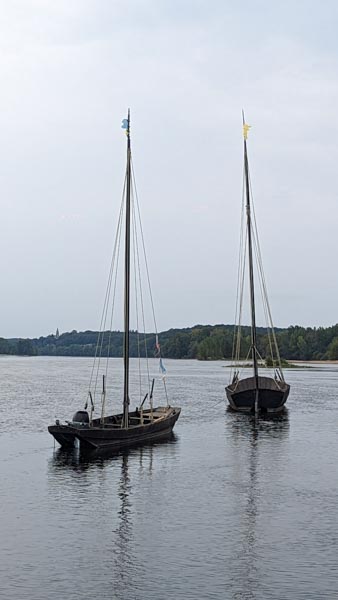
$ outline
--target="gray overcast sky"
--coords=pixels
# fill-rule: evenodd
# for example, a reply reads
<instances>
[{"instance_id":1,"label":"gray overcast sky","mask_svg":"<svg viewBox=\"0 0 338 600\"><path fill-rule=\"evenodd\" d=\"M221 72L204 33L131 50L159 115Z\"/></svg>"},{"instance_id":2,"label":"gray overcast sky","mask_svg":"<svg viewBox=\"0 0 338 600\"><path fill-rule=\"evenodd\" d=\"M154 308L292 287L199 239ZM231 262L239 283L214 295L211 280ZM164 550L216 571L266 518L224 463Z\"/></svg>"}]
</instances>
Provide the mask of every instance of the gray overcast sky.
<instances>
[{"instance_id":1,"label":"gray overcast sky","mask_svg":"<svg viewBox=\"0 0 338 600\"><path fill-rule=\"evenodd\" d=\"M1 0L0 39L0 165L1 217L0 222L1 336L40 336L56 331L96 329L99 323L125 169L125 136L119 127L129 105L132 111L133 154L159 330L202 323L234 322L242 176L241 110L244 106L251 129L249 143L251 172L264 265L275 324L329 325L338 322L336 260L338 248L337 146L338 108L337 2L294 1L158 0Z\"/></svg>"}]
</instances>

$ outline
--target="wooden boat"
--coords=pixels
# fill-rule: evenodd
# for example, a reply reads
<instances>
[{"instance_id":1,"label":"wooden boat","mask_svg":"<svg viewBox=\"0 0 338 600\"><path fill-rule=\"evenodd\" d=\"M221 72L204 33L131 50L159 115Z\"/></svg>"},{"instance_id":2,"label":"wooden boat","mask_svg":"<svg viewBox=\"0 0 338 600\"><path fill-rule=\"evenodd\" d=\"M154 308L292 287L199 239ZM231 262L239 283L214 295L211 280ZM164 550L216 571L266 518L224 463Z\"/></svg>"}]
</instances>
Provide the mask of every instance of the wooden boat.
<instances>
[{"instance_id":1,"label":"wooden boat","mask_svg":"<svg viewBox=\"0 0 338 600\"><path fill-rule=\"evenodd\" d=\"M124 365L123 386L123 410L120 414L105 415L106 397L106 376L108 368L108 362L106 372L103 376L103 386L101 396L101 416L93 419L97 374L95 378L95 391L91 389L93 378L94 366L92 371L87 399L84 410L80 410L75 413L72 420L62 423L58 420L54 424L49 426L48 430L62 447L73 447L77 439L80 445L80 450L117 450L136 445L162 440L171 435L174 426L180 414L180 408L169 405L164 375L165 369L163 365L157 333L155 339L156 355L159 360L165 392L166 406L153 407L154 379L150 382L148 375L148 390L139 406L133 411L129 411L130 399L129 395L130 365L129 332L130 328L130 290L131 268L131 232L135 235L133 219L136 211L135 206L131 206L132 186L131 142L130 137L130 113L128 110L128 118L123 120L122 127L126 130L127 140L127 162L124 192L117 232L117 240L121 240L122 217L125 212L124 259L124 333L123 356ZM112 331L105 332L104 326L106 322L108 307L108 290L111 291L113 278L114 263L116 256L116 241L112 264L106 296L104 311L105 317L101 319L102 330L99 335L94 363L100 365L100 352L103 346L103 335L108 332L109 344ZM147 398L150 403L149 408L143 408ZM147 342L145 338L145 345L147 353ZM109 349L107 359L109 359Z\"/></svg>"},{"instance_id":2,"label":"wooden boat","mask_svg":"<svg viewBox=\"0 0 338 600\"><path fill-rule=\"evenodd\" d=\"M93 450L97 449L118 450L132 446L161 440L169 437L180 414L180 408L166 406L138 411L128 412L128 426L124 427L124 413L118 414L105 417L103 421L99 418L90 421L88 411L76 411L72 421L64 424L58 423L47 428L62 447L73 447L76 439L80 442L80 449L85 450Z\"/></svg>"},{"instance_id":3,"label":"wooden boat","mask_svg":"<svg viewBox=\"0 0 338 600\"><path fill-rule=\"evenodd\" d=\"M244 162L244 179L243 214L242 223L245 228L241 235L240 261L238 274L237 311L238 322L235 329L233 359L235 366L231 382L226 388L226 394L231 408L237 411L257 414L261 413L276 414L282 411L289 394L290 386L285 382L275 333L272 321L261 257L255 217L252 213L252 202L247 147L247 137L250 126L246 124L243 112ZM257 338L253 246L257 260L257 270L260 281L264 311L267 318L267 332L269 344L270 363L274 370L274 377L259 375L259 363L265 363L258 349ZM253 376L241 378L240 374L241 352L241 324L246 263L249 262L249 281L251 320L251 346L249 352L252 358ZM244 216L244 209L246 214L246 220Z\"/></svg>"}]
</instances>

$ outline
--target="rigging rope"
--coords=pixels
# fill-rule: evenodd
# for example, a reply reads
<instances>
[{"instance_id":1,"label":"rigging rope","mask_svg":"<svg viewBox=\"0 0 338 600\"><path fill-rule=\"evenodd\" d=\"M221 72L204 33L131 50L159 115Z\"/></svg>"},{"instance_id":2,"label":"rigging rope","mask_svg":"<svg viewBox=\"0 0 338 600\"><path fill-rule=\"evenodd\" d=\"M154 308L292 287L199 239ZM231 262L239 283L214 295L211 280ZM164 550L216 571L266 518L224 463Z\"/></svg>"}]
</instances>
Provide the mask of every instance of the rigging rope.
<instances>
[{"instance_id":1,"label":"rigging rope","mask_svg":"<svg viewBox=\"0 0 338 600\"><path fill-rule=\"evenodd\" d=\"M148 356L146 335L145 316L144 309L143 294L141 272L138 240L136 224L136 219L134 218L135 229L136 249L136 254L137 264L139 283L140 296L141 306L141 312L143 328L143 336L146 364L148 380L148 393L150 399L150 382L149 361ZM134 179L132 176L132 180L133 186L132 185L133 192L132 196L134 200ZM135 207L133 201L133 206L134 216L135 218ZM152 403L151 398L150 401Z\"/></svg>"},{"instance_id":2,"label":"rigging rope","mask_svg":"<svg viewBox=\"0 0 338 600\"><path fill-rule=\"evenodd\" d=\"M263 266L262 256L261 254L255 210L251 181L250 174L249 172L249 181L252 204L252 208L254 228L254 237L257 248L257 261L262 287L263 307L265 303L267 313L266 318L266 322L269 340L269 344L272 346L269 329L270 328L277 359L282 381L284 381L280 355L275 332L273 323L271 310L268 298L268 294L266 281ZM272 351L272 356L273 366L275 366L274 355Z\"/></svg>"},{"instance_id":3,"label":"rigging rope","mask_svg":"<svg viewBox=\"0 0 338 600\"><path fill-rule=\"evenodd\" d=\"M242 198L240 234L239 253L238 268L237 280L236 299L235 319L232 354L232 362L237 362L236 358L238 353L240 352L240 334L241 312L243 289L242 284L243 272L242 274L243 262L243 257L245 263L245 253L243 254L244 223L244 168L243 171ZM233 372L231 367L230 374L230 381L232 378Z\"/></svg>"},{"instance_id":4,"label":"rigging rope","mask_svg":"<svg viewBox=\"0 0 338 600\"><path fill-rule=\"evenodd\" d=\"M154 324L157 356L161 362L162 359L161 347L158 341L158 331L156 318L151 284L150 279L148 263L146 251L141 215L135 176L133 162L131 159L132 178L134 191L135 195L138 220L139 228L141 236L143 255L146 273L152 312L152 316ZM168 396L165 376L163 374L162 379L164 388L167 405L169 405L169 401ZM151 403L152 401L151 397L150 399Z\"/></svg>"},{"instance_id":5,"label":"rigging rope","mask_svg":"<svg viewBox=\"0 0 338 600\"><path fill-rule=\"evenodd\" d=\"M122 198L116 231L115 242L113 250L105 296L101 318L99 329L99 333L96 346L93 364L90 377L89 386L89 393L92 387L95 368L96 366L96 373L94 391L94 398L96 391L98 375L103 342L104 331L109 303L111 287L115 264L117 247L121 234L123 214L126 185L126 175L125 177Z\"/></svg>"},{"instance_id":6,"label":"rigging rope","mask_svg":"<svg viewBox=\"0 0 338 600\"><path fill-rule=\"evenodd\" d=\"M112 281L114 272L115 272L114 285L113 302L112 300L111 317L110 322L112 323L114 307L118 266L118 261L120 252L122 228L122 223L124 208L124 196L123 196L121 216L115 240L113 257L112 270L112 274L108 286L108 296L104 318L99 353L97 362L96 375L94 389L94 397L95 399L101 362L105 330L106 330L106 324L108 313ZM110 350L111 328L110 326L107 351L106 374L108 370L108 362Z\"/></svg>"},{"instance_id":7,"label":"rigging rope","mask_svg":"<svg viewBox=\"0 0 338 600\"><path fill-rule=\"evenodd\" d=\"M275 369L275 379L277 376L284 381L280 356L277 340L273 324L271 310L268 298L267 287L263 266L262 258L259 241L258 232L251 181L249 169L248 169L252 218L251 222L253 225L251 229L252 234L255 258L265 320L269 347L273 366ZM241 224L238 273L237 282L235 323L234 332L232 358L235 371L231 367L230 376L230 381L235 374L239 374L240 370L241 340L241 323L242 319L246 264L247 260L247 246L248 232L245 223L245 171L243 168L242 201ZM257 354L261 357L256 347Z\"/></svg>"},{"instance_id":8,"label":"rigging rope","mask_svg":"<svg viewBox=\"0 0 338 600\"><path fill-rule=\"evenodd\" d=\"M133 201L132 203L132 224L133 246L133 253L134 275L135 297L136 318L137 338L138 360L139 389L139 403L141 406L142 398L142 379L141 360L140 343L139 320L138 295L137 269L136 267L137 263L136 257L137 237L135 215L135 206Z\"/></svg>"},{"instance_id":9,"label":"rigging rope","mask_svg":"<svg viewBox=\"0 0 338 600\"><path fill-rule=\"evenodd\" d=\"M112 300L111 313L109 327L109 331L107 351L105 376L107 380L109 364L110 353L112 333L113 323L114 310L115 306L116 291L117 283L118 268L120 252L121 248L121 243L122 227L121 225L119 232L118 248L117 252L116 265L114 282Z\"/></svg>"},{"instance_id":10,"label":"rigging rope","mask_svg":"<svg viewBox=\"0 0 338 600\"><path fill-rule=\"evenodd\" d=\"M158 333L152 292L141 217L140 206L136 186L134 168L131 160L131 188L130 192L131 210L132 252L133 260L135 295L138 360L140 401L141 403L142 395L141 343L143 343L146 366L148 394L152 410L151 378L150 374L144 303L144 296L141 273L144 261L145 270L155 331L155 338L158 355L161 361L161 351L158 342ZM105 368L105 382L107 378L109 368L113 330L113 323L119 266L119 260L121 249L121 242L126 199L127 177L127 170L126 170L115 238L102 312L92 368L90 376L88 391L88 397L96 399L98 380L101 369L102 354L107 348ZM164 374L162 378L166 398L168 403L168 398ZM140 334L140 316L143 330ZM140 249L139 236L141 240L141 254ZM107 340L107 346L104 345Z\"/></svg>"},{"instance_id":11,"label":"rigging rope","mask_svg":"<svg viewBox=\"0 0 338 600\"><path fill-rule=\"evenodd\" d=\"M147 257L145 247L144 237L142 224L138 196L135 178L134 171L133 162L131 161L132 174L135 192L136 203L138 215L142 244L146 270L148 285L151 303L152 310L152 314L155 328L155 333L158 334L155 312L154 308L154 304L151 285L150 283L150 279L148 265Z\"/></svg>"}]
</instances>

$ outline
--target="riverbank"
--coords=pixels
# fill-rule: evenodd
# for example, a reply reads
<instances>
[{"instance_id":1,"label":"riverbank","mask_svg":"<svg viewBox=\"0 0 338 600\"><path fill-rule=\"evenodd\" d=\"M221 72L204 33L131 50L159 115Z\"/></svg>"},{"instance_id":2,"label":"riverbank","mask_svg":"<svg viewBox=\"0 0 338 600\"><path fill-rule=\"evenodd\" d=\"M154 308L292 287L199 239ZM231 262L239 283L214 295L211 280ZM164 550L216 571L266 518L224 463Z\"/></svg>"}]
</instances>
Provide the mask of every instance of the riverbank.
<instances>
[{"instance_id":1,"label":"riverbank","mask_svg":"<svg viewBox=\"0 0 338 600\"><path fill-rule=\"evenodd\" d=\"M124 335L122 331L108 331L102 332L92 331L79 332L75 330L61 334L58 329L56 333L43 337L28 339L14 338L8 339L0 338L0 354L19 355L62 356L94 357L97 352L97 342L100 338L100 356L123 357ZM158 339L163 357L175 359L232 360L234 325L196 325L192 327L158 332ZM280 356L289 358L290 362L329 362L338 360L338 325L327 328L305 328L294 326L284 329L276 328L275 333ZM131 357L138 357L139 350L142 356L153 356L157 354L155 333L151 332L144 334L134 330L129 333L129 352ZM264 357L269 347L269 339L265 328L257 327L257 347L260 355ZM251 327L241 326L242 341L240 354L244 357L249 356L251 347Z\"/></svg>"}]
</instances>

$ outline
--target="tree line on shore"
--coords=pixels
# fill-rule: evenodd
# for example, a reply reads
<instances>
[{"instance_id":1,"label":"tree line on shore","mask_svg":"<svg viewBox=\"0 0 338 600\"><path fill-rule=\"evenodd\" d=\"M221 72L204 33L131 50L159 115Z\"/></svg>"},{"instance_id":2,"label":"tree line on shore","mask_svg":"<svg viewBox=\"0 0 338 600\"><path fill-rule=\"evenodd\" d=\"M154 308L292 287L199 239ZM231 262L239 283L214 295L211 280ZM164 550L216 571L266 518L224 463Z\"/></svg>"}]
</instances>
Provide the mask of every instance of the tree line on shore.
<instances>
[{"instance_id":1,"label":"tree line on shore","mask_svg":"<svg viewBox=\"0 0 338 600\"><path fill-rule=\"evenodd\" d=\"M189 328L173 329L159 333L162 357L179 359L186 358L205 360L232 359L234 325L197 325ZM326 328L320 327L316 328L293 326L284 329L280 328L276 329L276 335L281 357L290 360L338 360L338 324ZM19 355L72 356L95 356L98 337L98 332L90 331L78 332L74 330L70 332L31 339L14 338L10 339L0 338L0 354ZM155 340L155 333L150 333L145 336L134 331L130 331L130 357L156 355ZM120 357L123 355L123 332L119 331L106 332L102 335L102 356ZM269 347L267 329L258 327L257 334L258 348L262 358L269 358ZM246 358L250 350L251 339L249 327L245 326L242 329L242 340L241 349L242 359Z\"/></svg>"}]
</instances>

